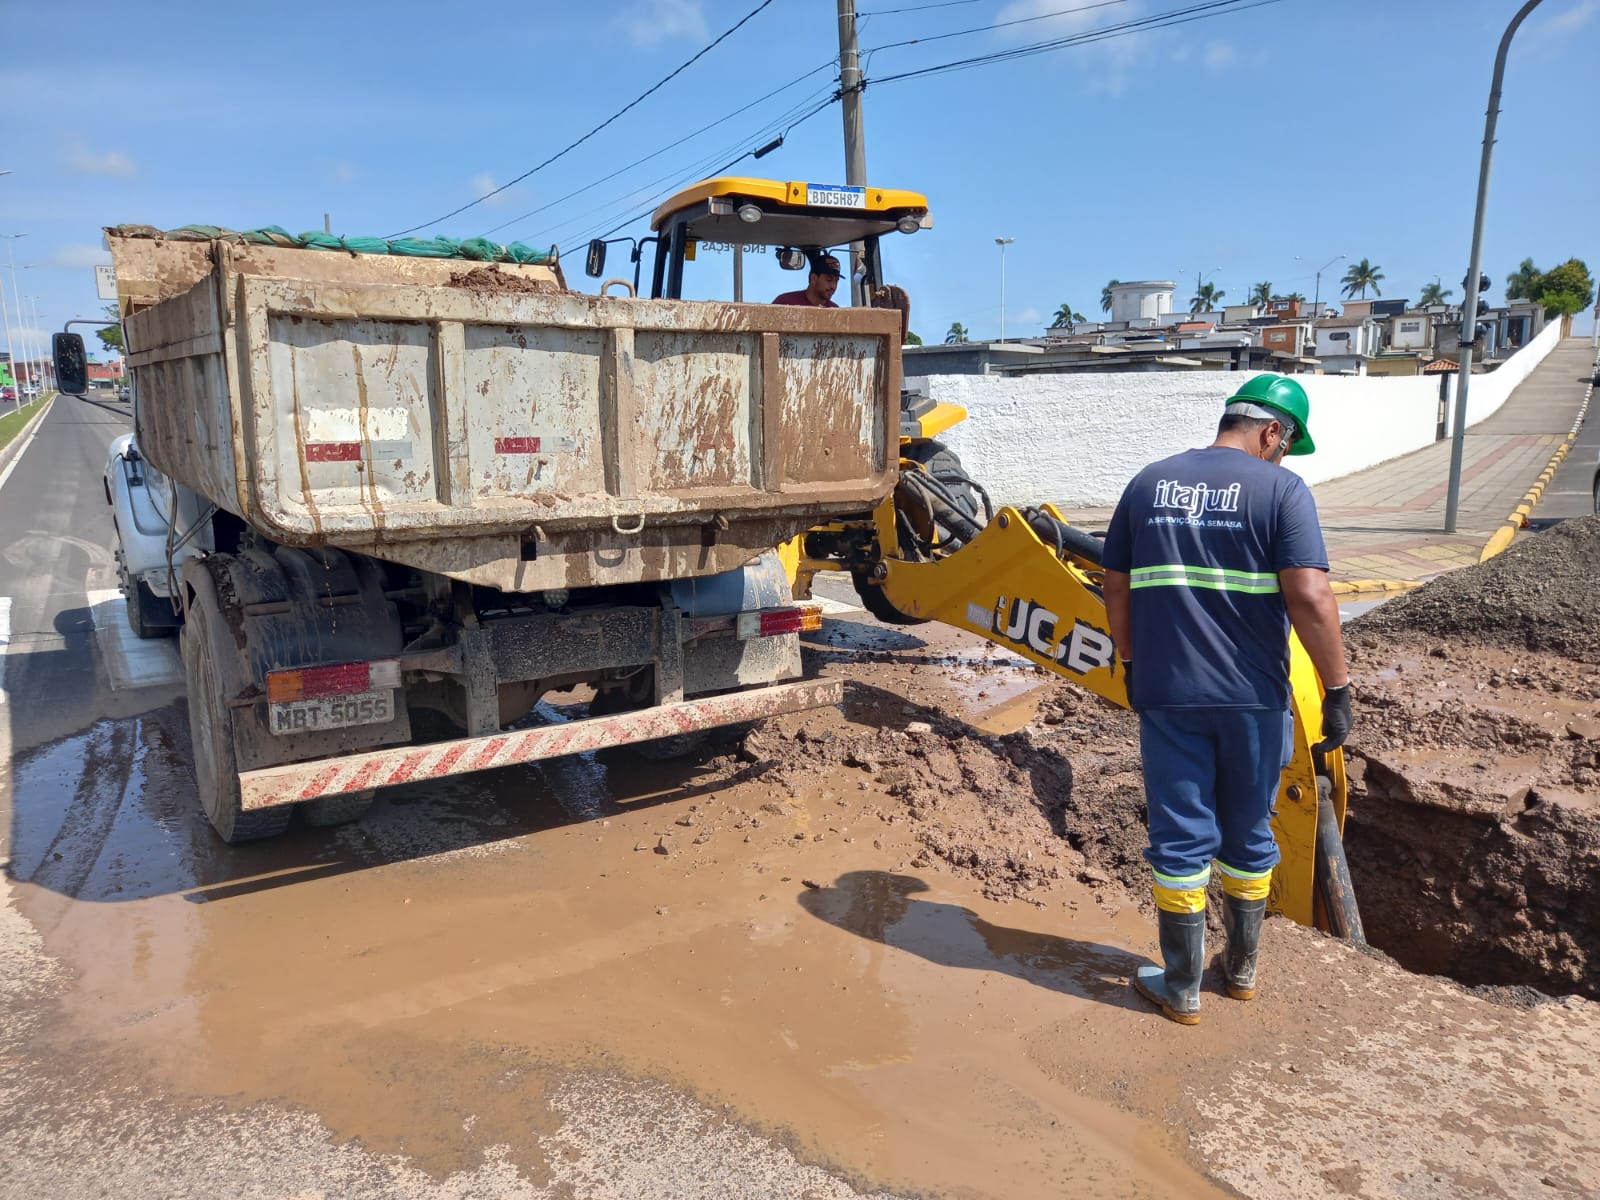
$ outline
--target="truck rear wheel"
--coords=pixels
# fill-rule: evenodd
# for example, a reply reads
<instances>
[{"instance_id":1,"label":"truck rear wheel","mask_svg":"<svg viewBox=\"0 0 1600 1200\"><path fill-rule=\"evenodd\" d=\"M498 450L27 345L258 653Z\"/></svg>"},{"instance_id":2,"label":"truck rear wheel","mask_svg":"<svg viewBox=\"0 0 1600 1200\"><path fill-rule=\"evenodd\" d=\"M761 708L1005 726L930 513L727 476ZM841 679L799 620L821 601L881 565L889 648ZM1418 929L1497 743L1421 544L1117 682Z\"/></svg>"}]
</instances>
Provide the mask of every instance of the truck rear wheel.
<instances>
[{"instance_id":1,"label":"truck rear wheel","mask_svg":"<svg viewBox=\"0 0 1600 1200\"><path fill-rule=\"evenodd\" d=\"M235 711L224 702L224 682L234 675L218 657L218 650L227 653L228 643L218 638L228 636L213 595L200 593L190 608L191 619L184 625L183 652L196 783L202 809L218 835L230 845L279 835L287 829L293 806L286 805L248 811L242 810L234 738Z\"/></svg>"}]
</instances>

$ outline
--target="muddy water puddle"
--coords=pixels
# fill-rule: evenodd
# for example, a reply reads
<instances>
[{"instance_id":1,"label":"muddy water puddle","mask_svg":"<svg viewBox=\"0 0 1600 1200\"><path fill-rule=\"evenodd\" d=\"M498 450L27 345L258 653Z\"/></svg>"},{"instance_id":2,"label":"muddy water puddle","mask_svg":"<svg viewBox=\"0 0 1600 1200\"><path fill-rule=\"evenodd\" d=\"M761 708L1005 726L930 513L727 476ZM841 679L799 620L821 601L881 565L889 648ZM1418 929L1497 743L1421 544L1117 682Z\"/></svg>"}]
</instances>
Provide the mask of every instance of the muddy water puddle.
<instances>
[{"instance_id":1,"label":"muddy water puddle","mask_svg":"<svg viewBox=\"0 0 1600 1200\"><path fill-rule=\"evenodd\" d=\"M230 849L216 843L194 809L180 708L127 725L103 725L19 763L15 784L18 898L76 979L53 1037L146 1066L157 1091L244 1106L266 1101L312 1112L339 1138L410 1156L436 1176L476 1164L500 1145L531 1179L547 1175L546 1149L573 1115L559 1100L579 1080L668 1087L859 1181L912 1193L1020 1196L1218 1194L1182 1159L1162 1126L1075 1089L1040 1067L1029 1040L1109 1015L1133 1030L1149 1023L1125 991L1144 923L1089 910L1066 924L1056 908L991 904L958 879L908 866L920 851L904 829L870 815L886 799L851 772L824 765L798 786L772 784L754 763L720 774L692 764L643 764L623 754L593 756L386 795L363 825ZM789 719L822 737L852 725L828 711ZM1118 1054L1102 1047L1092 1067L1115 1076Z\"/></svg>"}]
</instances>

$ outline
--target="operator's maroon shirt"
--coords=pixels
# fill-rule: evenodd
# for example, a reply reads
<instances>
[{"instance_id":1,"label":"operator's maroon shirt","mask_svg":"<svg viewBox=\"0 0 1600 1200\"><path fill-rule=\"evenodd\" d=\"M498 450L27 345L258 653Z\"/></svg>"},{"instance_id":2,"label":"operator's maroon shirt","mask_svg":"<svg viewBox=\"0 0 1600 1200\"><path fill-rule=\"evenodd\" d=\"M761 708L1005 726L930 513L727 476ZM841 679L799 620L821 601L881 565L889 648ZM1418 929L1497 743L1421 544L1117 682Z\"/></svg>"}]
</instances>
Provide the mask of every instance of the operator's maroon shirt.
<instances>
[{"instance_id":1,"label":"operator's maroon shirt","mask_svg":"<svg viewBox=\"0 0 1600 1200\"><path fill-rule=\"evenodd\" d=\"M805 289L781 294L772 301L772 304L798 306L813 306L808 298ZM830 300L818 307L833 308L840 307L834 302Z\"/></svg>"}]
</instances>

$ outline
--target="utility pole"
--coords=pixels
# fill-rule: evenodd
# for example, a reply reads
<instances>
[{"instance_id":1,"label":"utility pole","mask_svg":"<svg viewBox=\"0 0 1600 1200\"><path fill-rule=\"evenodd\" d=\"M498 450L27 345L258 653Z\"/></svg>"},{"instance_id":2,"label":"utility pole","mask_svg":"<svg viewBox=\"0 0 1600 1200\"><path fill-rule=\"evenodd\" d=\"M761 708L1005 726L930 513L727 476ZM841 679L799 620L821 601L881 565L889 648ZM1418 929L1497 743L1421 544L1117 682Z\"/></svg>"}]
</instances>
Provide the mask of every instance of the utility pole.
<instances>
[{"instance_id":1,"label":"utility pole","mask_svg":"<svg viewBox=\"0 0 1600 1200\"><path fill-rule=\"evenodd\" d=\"M1473 347L1475 343L1483 229L1494 142L1506 59L1512 38L1522 22L1542 0L1527 0L1511 20L1500 41L1493 70L1480 165L1472 242L1462 310L1459 374L1453 424L1452 445L1448 478L1444 532L1452 535L1456 530Z\"/></svg>"},{"instance_id":2,"label":"utility pole","mask_svg":"<svg viewBox=\"0 0 1600 1200\"><path fill-rule=\"evenodd\" d=\"M998 236L994 239L1000 250L1000 342L1005 341L1006 289L1005 256L1005 246L1014 243L1015 238Z\"/></svg>"},{"instance_id":3,"label":"utility pole","mask_svg":"<svg viewBox=\"0 0 1600 1200\"><path fill-rule=\"evenodd\" d=\"M857 23L854 0L837 0L840 55L840 89L844 136L846 185L865 187L867 183L862 98L864 83L860 69ZM864 290L861 279L864 245L858 242L851 245L850 254L851 296L853 305L860 306L864 303Z\"/></svg>"}]
</instances>

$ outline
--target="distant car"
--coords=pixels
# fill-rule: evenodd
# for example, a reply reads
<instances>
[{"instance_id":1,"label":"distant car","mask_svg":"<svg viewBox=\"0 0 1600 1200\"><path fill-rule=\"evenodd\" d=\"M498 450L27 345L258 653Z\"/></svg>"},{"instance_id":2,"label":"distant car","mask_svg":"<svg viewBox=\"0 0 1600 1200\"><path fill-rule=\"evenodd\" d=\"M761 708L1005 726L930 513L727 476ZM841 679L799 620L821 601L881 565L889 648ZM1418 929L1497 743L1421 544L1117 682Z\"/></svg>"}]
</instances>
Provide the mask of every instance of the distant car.
<instances>
[{"instance_id":1,"label":"distant car","mask_svg":"<svg viewBox=\"0 0 1600 1200\"><path fill-rule=\"evenodd\" d=\"M123 384L118 391L118 399L121 401L131 401L131 390L129 386Z\"/></svg>"},{"instance_id":2,"label":"distant car","mask_svg":"<svg viewBox=\"0 0 1600 1200\"><path fill-rule=\"evenodd\" d=\"M17 399L16 388L7 384L6 386L0 386L0 401L11 401Z\"/></svg>"},{"instance_id":3,"label":"distant car","mask_svg":"<svg viewBox=\"0 0 1600 1200\"><path fill-rule=\"evenodd\" d=\"M30 383L23 386L23 396L31 397L39 395L41 391L40 385L34 383Z\"/></svg>"}]
</instances>

